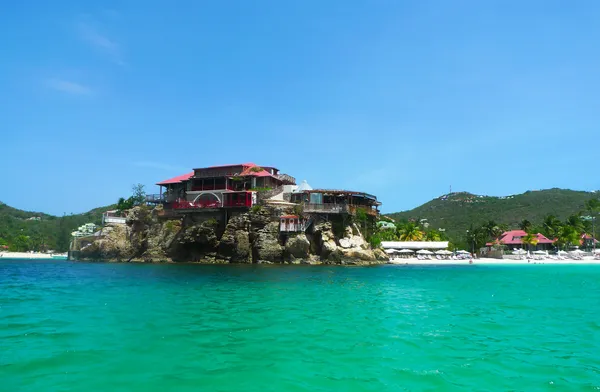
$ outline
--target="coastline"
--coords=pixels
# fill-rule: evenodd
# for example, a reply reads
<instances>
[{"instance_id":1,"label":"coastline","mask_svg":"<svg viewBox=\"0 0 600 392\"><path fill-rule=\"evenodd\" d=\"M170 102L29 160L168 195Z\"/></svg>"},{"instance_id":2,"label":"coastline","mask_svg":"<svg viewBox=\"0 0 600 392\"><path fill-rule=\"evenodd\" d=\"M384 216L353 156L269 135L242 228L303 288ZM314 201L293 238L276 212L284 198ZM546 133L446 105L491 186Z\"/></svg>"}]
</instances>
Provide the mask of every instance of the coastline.
<instances>
[{"instance_id":1,"label":"coastline","mask_svg":"<svg viewBox=\"0 0 600 392\"><path fill-rule=\"evenodd\" d=\"M472 264L469 259L463 260L419 260L416 258L409 258L405 259L390 260L389 265L433 265L437 266L452 265L526 265L543 264L564 265L587 264L596 264L600 265L600 260L590 258L586 258L579 260L575 260L571 259L567 260L556 260L548 259L538 260L504 259L482 258L477 258L472 260Z\"/></svg>"},{"instance_id":2,"label":"coastline","mask_svg":"<svg viewBox=\"0 0 600 392\"><path fill-rule=\"evenodd\" d=\"M53 256L52 254L37 253L17 252L0 252L0 259L25 260L65 260L67 259L66 255L57 255Z\"/></svg>"}]
</instances>

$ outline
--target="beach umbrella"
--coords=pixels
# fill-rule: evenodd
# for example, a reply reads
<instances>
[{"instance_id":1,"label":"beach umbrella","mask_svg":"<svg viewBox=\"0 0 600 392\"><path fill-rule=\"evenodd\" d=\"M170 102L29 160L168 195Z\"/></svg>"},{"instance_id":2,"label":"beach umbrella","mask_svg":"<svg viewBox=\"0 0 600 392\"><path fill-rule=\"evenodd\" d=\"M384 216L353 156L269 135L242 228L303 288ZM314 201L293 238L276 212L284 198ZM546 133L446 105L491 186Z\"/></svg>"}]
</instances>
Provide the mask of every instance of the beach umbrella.
<instances>
[{"instance_id":1,"label":"beach umbrella","mask_svg":"<svg viewBox=\"0 0 600 392\"><path fill-rule=\"evenodd\" d=\"M434 252L439 255L448 255L452 254L452 252L447 250L441 250Z\"/></svg>"},{"instance_id":2,"label":"beach umbrella","mask_svg":"<svg viewBox=\"0 0 600 392\"><path fill-rule=\"evenodd\" d=\"M467 254L470 252L463 250L459 250L455 253L460 254Z\"/></svg>"},{"instance_id":3,"label":"beach umbrella","mask_svg":"<svg viewBox=\"0 0 600 392\"><path fill-rule=\"evenodd\" d=\"M523 255L527 253L525 250L521 249L518 249L516 250L512 253L519 255Z\"/></svg>"},{"instance_id":4,"label":"beach umbrella","mask_svg":"<svg viewBox=\"0 0 600 392\"><path fill-rule=\"evenodd\" d=\"M578 254L585 253L579 249L576 249L571 252L572 253Z\"/></svg>"},{"instance_id":5,"label":"beach umbrella","mask_svg":"<svg viewBox=\"0 0 600 392\"><path fill-rule=\"evenodd\" d=\"M558 250L560 251L556 252L560 255L564 255L568 253L567 252L562 250Z\"/></svg>"},{"instance_id":6,"label":"beach umbrella","mask_svg":"<svg viewBox=\"0 0 600 392\"><path fill-rule=\"evenodd\" d=\"M399 250L398 253L402 253L405 254L414 253L414 251L409 249L401 249L403 250Z\"/></svg>"},{"instance_id":7,"label":"beach umbrella","mask_svg":"<svg viewBox=\"0 0 600 392\"><path fill-rule=\"evenodd\" d=\"M417 254L432 255L433 253L433 252L426 250L420 250L416 252Z\"/></svg>"},{"instance_id":8,"label":"beach umbrella","mask_svg":"<svg viewBox=\"0 0 600 392\"><path fill-rule=\"evenodd\" d=\"M391 254L396 253L399 252L394 249L387 249L384 251L388 254Z\"/></svg>"},{"instance_id":9,"label":"beach umbrella","mask_svg":"<svg viewBox=\"0 0 600 392\"><path fill-rule=\"evenodd\" d=\"M538 251L534 251L533 254L540 255L546 255L546 252L541 250L536 250Z\"/></svg>"}]
</instances>

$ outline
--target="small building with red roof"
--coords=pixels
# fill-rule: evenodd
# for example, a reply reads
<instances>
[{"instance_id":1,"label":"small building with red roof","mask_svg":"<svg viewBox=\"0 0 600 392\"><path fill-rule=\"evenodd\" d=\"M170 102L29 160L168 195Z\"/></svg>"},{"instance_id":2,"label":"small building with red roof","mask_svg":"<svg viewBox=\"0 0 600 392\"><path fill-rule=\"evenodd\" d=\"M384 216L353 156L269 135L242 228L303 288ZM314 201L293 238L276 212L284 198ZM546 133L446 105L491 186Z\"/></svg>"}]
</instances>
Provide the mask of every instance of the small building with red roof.
<instances>
[{"instance_id":1,"label":"small building with red roof","mask_svg":"<svg viewBox=\"0 0 600 392\"><path fill-rule=\"evenodd\" d=\"M599 241L592 236L592 235L586 233L582 233L580 239L580 245L581 247L589 249L594 247L595 245L597 248L598 242Z\"/></svg>"},{"instance_id":2,"label":"small building with red roof","mask_svg":"<svg viewBox=\"0 0 600 392\"><path fill-rule=\"evenodd\" d=\"M506 232L505 232L499 237L495 241L486 243L486 246L491 247L497 245L504 245L511 249L518 249L527 248L523 243L523 238L529 234L523 230L511 230ZM546 237L540 233L535 234L538 241L537 245L535 246L533 250L548 250L552 249L554 241Z\"/></svg>"}]
</instances>

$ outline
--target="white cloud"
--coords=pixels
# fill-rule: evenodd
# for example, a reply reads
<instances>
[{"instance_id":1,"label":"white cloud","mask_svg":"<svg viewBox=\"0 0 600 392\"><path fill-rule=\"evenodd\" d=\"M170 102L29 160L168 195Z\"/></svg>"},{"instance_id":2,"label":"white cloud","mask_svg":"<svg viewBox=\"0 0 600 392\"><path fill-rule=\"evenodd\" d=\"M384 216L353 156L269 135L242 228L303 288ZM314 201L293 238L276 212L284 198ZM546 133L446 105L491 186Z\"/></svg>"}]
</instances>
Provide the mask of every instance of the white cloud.
<instances>
[{"instance_id":1,"label":"white cloud","mask_svg":"<svg viewBox=\"0 0 600 392\"><path fill-rule=\"evenodd\" d=\"M122 51L120 46L117 42L101 32L89 23L83 22L84 21L78 23L78 30L80 37L90 45L106 55L114 62L119 65L125 65L122 56Z\"/></svg>"},{"instance_id":2,"label":"white cloud","mask_svg":"<svg viewBox=\"0 0 600 392\"><path fill-rule=\"evenodd\" d=\"M53 78L46 80L46 86L52 89L66 93L76 95L89 95L93 92L91 88L85 85L78 83L61 79Z\"/></svg>"}]
</instances>

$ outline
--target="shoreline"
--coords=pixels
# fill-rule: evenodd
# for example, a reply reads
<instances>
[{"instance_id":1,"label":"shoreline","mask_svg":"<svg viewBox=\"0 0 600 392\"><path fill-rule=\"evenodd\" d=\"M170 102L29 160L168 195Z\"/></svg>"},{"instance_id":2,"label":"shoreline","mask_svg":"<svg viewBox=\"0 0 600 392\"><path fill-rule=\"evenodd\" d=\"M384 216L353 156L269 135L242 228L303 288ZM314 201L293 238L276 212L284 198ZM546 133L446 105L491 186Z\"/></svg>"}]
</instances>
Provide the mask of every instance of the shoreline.
<instances>
[{"instance_id":1,"label":"shoreline","mask_svg":"<svg viewBox=\"0 0 600 392\"><path fill-rule=\"evenodd\" d=\"M16 252L0 252L0 259L25 260L66 260L67 257L66 254L62 254L54 256L51 254L38 253Z\"/></svg>"},{"instance_id":2,"label":"shoreline","mask_svg":"<svg viewBox=\"0 0 600 392\"><path fill-rule=\"evenodd\" d=\"M419 260L416 258L408 258L406 259L402 259L390 260L389 265L433 265L437 266L452 265L523 265L546 264L560 265L591 264L596 264L600 265L600 260L589 258L585 258L581 260L555 260L551 259L533 260L481 258L472 259L472 264L469 259L463 260Z\"/></svg>"}]
</instances>

